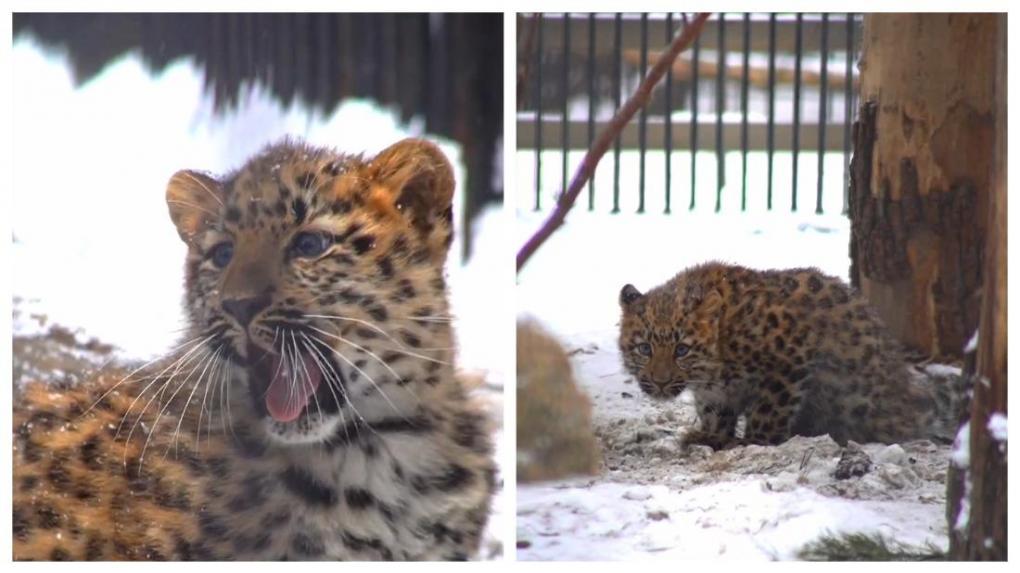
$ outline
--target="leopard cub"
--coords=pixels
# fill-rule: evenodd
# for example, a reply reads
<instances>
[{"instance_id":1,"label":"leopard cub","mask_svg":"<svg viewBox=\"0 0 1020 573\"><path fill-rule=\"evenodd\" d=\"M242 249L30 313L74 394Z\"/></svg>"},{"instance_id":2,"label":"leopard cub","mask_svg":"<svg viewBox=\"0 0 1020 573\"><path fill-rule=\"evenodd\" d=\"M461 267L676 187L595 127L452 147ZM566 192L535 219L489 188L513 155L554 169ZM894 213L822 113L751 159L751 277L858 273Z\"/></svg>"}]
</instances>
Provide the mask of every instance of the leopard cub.
<instances>
[{"instance_id":1,"label":"leopard cub","mask_svg":"<svg viewBox=\"0 0 1020 573\"><path fill-rule=\"evenodd\" d=\"M186 246L184 302L187 322L183 342L164 359L129 373L106 371L75 387L59 388L36 382L25 384L14 406L13 558L17 560L461 560L477 555L497 484L488 408L471 395L471 388L454 370L455 346L444 267L452 236L453 168L435 144L413 139L397 142L373 157L346 154L288 139L265 148L237 170L219 177L185 169L172 176L165 192L170 218Z\"/></svg>"},{"instance_id":2,"label":"leopard cub","mask_svg":"<svg viewBox=\"0 0 1020 573\"><path fill-rule=\"evenodd\" d=\"M653 398L669 399L690 388L699 414L701 427L687 435L687 442L706 444L716 449L741 444L778 444L795 435L814 436L828 433L836 442L894 442L921 438L951 440L957 399L950 390L913 371L902 348L865 301L840 280L810 268L758 271L712 261L683 271L668 282L643 294L630 284L623 287L619 300L622 310L619 347L625 368L636 378L642 391ZM747 417L743 439L734 435L739 416Z\"/></svg>"}]
</instances>

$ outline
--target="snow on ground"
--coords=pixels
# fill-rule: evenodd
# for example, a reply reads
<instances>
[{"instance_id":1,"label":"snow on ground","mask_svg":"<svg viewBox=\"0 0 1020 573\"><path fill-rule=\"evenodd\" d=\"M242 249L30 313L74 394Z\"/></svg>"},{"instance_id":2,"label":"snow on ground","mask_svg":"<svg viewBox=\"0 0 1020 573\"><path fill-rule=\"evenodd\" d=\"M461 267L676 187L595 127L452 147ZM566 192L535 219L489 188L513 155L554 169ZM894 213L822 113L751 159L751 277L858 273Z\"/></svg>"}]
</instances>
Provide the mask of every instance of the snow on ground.
<instances>
[{"instance_id":1,"label":"snow on ground","mask_svg":"<svg viewBox=\"0 0 1020 573\"><path fill-rule=\"evenodd\" d=\"M285 109L258 85L242 97L239 109L214 118L210 94L203 93L201 71L189 60L178 61L156 76L150 75L136 55L123 56L96 78L75 90L64 55L46 52L30 39L21 39L13 45L14 140L13 246L12 250L15 352L23 352L21 363L46 365L51 356L64 360L69 352L76 366L100 367L111 354L119 361L143 361L173 348L182 324L184 247L170 221L164 200L165 183L177 169L190 168L220 173L233 169L267 143L289 134L348 152L374 153L404 137L423 135L421 121L401 126L394 114L363 101L347 101L327 118L298 105ZM502 391L512 365L497 349L511 344L512 309L492 306L491 300L512 297L507 223L501 207L491 208L476 221L475 255L466 266L459 262L460 236L452 246L448 272L459 343L459 366L483 377L494 415L502 419ZM499 559L508 512L505 495L500 493L482 554ZM457 181L465 180L458 144L438 142L454 164ZM15 378L64 379L69 375L57 370L16 372ZM501 457L507 450L501 429L496 436ZM27 354L47 355L47 360L24 359ZM462 189L457 187L456 211Z\"/></svg>"},{"instance_id":2,"label":"snow on ground","mask_svg":"<svg viewBox=\"0 0 1020 573\"><path fill-rule=\"evenodd\" d=\"M794 559L799 548L826 532L881 532L905 543L947 545L944 481L949 448L922 441L888 447L878 444L863 446L875 465L865 477L837 480L831 476L841 453L828 437L796 438L781 446L737 448L715 453L697 446L685 452L678 442L683 426L694 421L693 407L683 399L665 404L648 401L622 368L616 347L619 291L628 282L643 291L660 284L691 264L717 259L759 269L810 266L847 279L849 223L840 213L842 168L839 158L826 158L825 215L814 215L814 175L802 172L800 186L801 213L790 214L788 157L777 159L775 212L763 212L765 161L761 154L750 157L749 213L739 212L740 160L728 160L722 213L715 213L715 168L711 155L699 153L697 209L687 212L689 172L682 172L690 157L674 159L674 214L663 215L662 157L649 156L646 214L636 215L637 153L622 156L621 214L611 215L612 157L604 158L596 182L596 210L588 213L586 192L561 229L537 252L518 276L518 313L533 317L558 336L570 355L579 384L593 399L593 427L603 446L604 466L601 476L518 486L517 557L524 560L675 559L683 558ZM517 196L517 245L523 244L549 212L533 212L533 197L528 190ZM531 188L534 175L533 151L518 153L518 187ZM560 175L559 157L552 153L543 158L543 188L557 189ZM543 194L543 205L551 206L552 191ZM802 157L802 165L813 165L814 160Z\"/></svg>"}]
</instances>

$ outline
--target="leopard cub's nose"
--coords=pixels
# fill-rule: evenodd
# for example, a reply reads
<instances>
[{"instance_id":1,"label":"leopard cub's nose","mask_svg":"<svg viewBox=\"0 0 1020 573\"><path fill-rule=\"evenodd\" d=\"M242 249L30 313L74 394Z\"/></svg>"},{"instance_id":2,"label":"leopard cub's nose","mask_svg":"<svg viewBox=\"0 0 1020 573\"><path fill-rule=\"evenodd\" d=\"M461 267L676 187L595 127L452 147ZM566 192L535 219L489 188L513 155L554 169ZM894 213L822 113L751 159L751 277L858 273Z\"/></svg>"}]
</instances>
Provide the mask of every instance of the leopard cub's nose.
<instances>
[{"instance_id":1,"label":"leopard cub's nose","mask_svg":"<svg viewBox=\"0 0 1020 573\"><path fill-rule=\"evenodd\" d=\"M243 327L247 327L253 318L260 312L270 305L271 297L267 292L256 296L228 299L222 300L222 307L225 312L235 318Z\"/></svg>"}]
</instances>

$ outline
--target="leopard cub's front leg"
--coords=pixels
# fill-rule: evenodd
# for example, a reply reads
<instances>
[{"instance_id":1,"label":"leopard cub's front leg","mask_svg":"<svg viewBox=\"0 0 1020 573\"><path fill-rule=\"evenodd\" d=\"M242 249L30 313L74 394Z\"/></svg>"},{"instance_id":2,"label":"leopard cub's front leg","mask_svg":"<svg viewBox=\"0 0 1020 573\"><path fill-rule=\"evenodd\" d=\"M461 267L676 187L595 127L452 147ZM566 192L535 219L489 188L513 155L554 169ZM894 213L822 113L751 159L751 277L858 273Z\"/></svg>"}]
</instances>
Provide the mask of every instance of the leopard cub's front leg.
<instances>
[{"instance_id":1,"label":"leopard cub's front leg","mask_svg":"<svg viewBox=\"0 0 1020 573\"><path fill-rule=\"evenodd\" d=\"M696 395L696 406L699 423L698 427L685 435L684 440L686 444L700 444L707 445L716 450L724 449L736 445L736 429L738 413L730 404L716 396L700 396Z\"/></svg>"}]
</instances>

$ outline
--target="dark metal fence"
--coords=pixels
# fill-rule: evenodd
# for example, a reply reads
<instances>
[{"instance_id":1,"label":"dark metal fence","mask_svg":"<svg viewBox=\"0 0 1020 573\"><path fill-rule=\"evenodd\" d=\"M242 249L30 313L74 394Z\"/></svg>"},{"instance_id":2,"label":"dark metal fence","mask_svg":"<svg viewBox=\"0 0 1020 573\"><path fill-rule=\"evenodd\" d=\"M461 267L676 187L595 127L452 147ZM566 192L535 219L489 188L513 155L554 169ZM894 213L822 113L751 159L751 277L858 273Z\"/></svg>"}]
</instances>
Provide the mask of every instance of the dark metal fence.
<instances>
[{"instance_id":1,"label":"dark metal fence","mask_svg":"<svg viewBox=\"0 0 1020 573\"><path fill-rule=\"evenodd\" d=\"M690 155L689 209L694 209L698 178L706 176L697 170L696 156L706 151L714 154L716 167L715 211L721 210L726 177L727 152L739 151L741 165L739 187L741 211L748 208L748 194L763 193L766 208L812 209L823 213L823 193L836 191L826 188L824 158L832 153L843 154L842 198L845 213L852 115L857 79L854 72L862 16L851 14L714 14L692 49L680 55L649 104L615 141L611 161L604 157L598 170L613 169L612 212L619 212L621 188L627 193L636 185L638 213L646 211L646 155L652 150L665 153L664 202L666 214L676 208L678 181L674 181L674 158L679 151ZM564 189L578 162L569 160L569 152L585 150L653 63L683 20L674 14L539 14L522 16L518 27L535 35L530 53L524 53L526 42L520 44L518 57L528 69L524 99L518 105L517 135L518 149L535 150L534 209L543 208L543 191L550 192L548 177L543 185L543 152L560 151L560 189ZM815 197L798 197L803 152L815 152L817 157ZM776 172L777 153L791 156L792 178L788 205L781 205ZM757 151L767 155L767 176L765 182L748 181L748 155ZM638 151L638 181L621 181L621 153ZM587 209L595 209L596 181L587 188Z\"/></svg>"},{"instance_id":2,"label":"dark metal fence","mask_svg":"<svg viewBox=\"0 0 1020 573\"><path fill-rule=\"evenodd\" d=\"M256 82L266 87L287 106L297 100L329 114L346 98L369 98L396 111L403 121L421 117L426 133L445 136L461 143L467 178L463 222L463 255L468 256L471 246L471 223L487 204L502 202L502 173L497 157L503 129L502 14L431 13L373 14L343 13L73 13L18 13L12 18L15 37L28 33L44 43L67 51L77 84L87 82L121 54L135 49L149 68L159 71L183 57L191 57L203 71L218 112L234 106L246 87Z\"/></svg>"}]
</instances>

